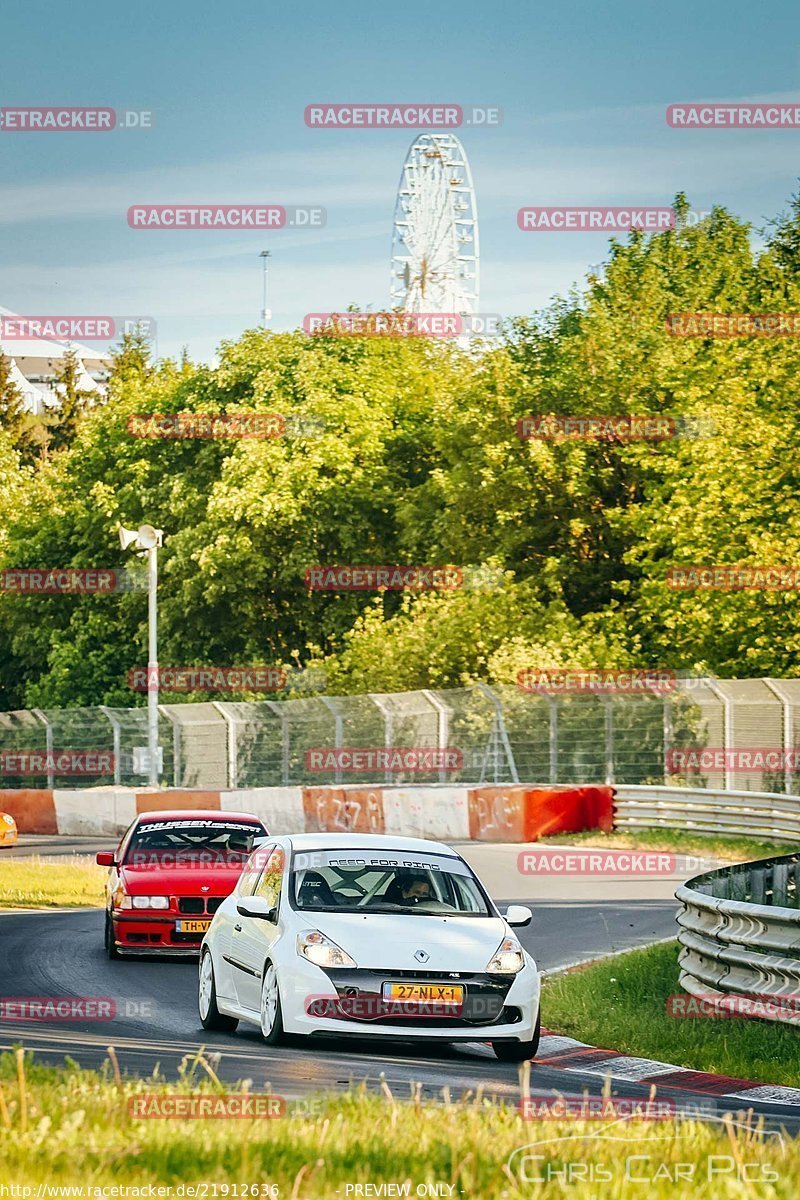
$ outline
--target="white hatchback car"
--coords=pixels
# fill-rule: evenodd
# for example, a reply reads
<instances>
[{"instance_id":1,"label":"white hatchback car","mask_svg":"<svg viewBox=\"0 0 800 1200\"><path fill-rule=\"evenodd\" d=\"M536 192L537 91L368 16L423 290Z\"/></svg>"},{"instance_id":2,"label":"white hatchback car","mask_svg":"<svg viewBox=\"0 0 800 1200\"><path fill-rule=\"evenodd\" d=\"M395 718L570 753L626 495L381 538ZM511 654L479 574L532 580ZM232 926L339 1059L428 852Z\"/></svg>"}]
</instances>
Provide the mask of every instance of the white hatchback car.
<instances>
[{"instance_id":1,"label":"white hatchback car","mask_svg":"<svg viewBox=\"0 0 800 1200\"><path fill-rule=\"evenodd\" d=\"M375 1037L403 1040L489 1041L502 1061L520 1061L536 1055L540 1029L538 969L510 928L530 924L531 910L514 904L502 917L467 862L448 845L414 838L374 835L320 833L269 838L250 858L233 893L222 902L202 942L199 970L199 1012L204 1028L233 1031L241 1019L259 1025L266 1042L275 1044L285 1034Z\"/></svg>"}]
</instances>

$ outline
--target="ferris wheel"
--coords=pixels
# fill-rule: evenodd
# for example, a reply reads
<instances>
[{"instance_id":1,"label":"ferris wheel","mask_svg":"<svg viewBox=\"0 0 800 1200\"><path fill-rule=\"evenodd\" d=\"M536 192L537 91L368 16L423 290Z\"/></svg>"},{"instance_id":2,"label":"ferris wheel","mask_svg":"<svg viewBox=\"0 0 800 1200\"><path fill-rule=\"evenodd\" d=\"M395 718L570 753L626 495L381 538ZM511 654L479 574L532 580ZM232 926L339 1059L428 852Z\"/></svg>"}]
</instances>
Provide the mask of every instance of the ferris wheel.
<instances>
[{"instance_id":1,"label":"ferris wheel","mask_svg":"<svg viewBox=\"0 0 800 1200\"><path fill-rule=\"evenodd\" d=\"M477 313L479 297L479 239L477 209L471 173L465 152L458 138L450 133L425 133L418 137L409 150L402 169L395 209L392 245L391 280L391 306L410 312L440 312Z\"/></svg>"}]
</instances>

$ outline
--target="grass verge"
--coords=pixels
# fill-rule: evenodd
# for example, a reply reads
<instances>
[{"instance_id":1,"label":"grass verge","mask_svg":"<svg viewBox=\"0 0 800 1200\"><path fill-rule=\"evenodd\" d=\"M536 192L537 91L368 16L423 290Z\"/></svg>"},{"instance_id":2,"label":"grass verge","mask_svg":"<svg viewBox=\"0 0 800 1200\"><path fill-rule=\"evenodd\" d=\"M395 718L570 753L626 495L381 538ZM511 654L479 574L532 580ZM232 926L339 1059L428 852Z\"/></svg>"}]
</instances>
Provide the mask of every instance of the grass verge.
<instances>
[{"instance_id":1,"label":"grass verge","mask_svg":"<svg viewBox=\"0 0 800 1200\"><path fill-rule=\"evenodd\" d=\"M89 857L76 855L71 858L45 858L37 856L0 861L0 909L37 907L102 906L104 898L104 882L108 872Z\"/></svg>"},{"instance_id":2,"label":"grass verge","mask_svg":"<svg viewBox=\"0 0 800 1200\"><path fill-rule=\"evenodd\" d=\"M783 1024L739 1017L678 1019L667 1014L667 997L680 993L677 941L637 951L546 979L543 984L542 1020L545 1027L596 1046L691 1068L768 1083L800 1087L800 1030Z\"/></svg>"},{"instance_id":3,"label":"grass verge","mask_svg":"<svg viewBox=\"0 0 800 1200\"><path fill-rule=\"evenodd\" d=\"M515 1107L494 1105L473 1094L454 1101L445 1092L440 1102L422 1102L418 1095L368 1094L361 1088L344 1096L320 1097L298 1115L277 1119L136 1119L129 1114L135 1095L209 1095L232 1090L218 1083L211 1066L195 1059L179 1084L119 1077L113 1073L39 1066L18 1053L0 1056L0 1181L31 1189L12 1193L27 1200L41 1183L50 1187L80 1185L73 1195L94 1198L103 1194L92 1190L113 1184L123 1188L171 1187L170 1197L278 1197L282 1200L341 1200L372 1195L429 1196L497 1200L528 1195L613 1198L632 1195L626 1160L635 1156L637 1180L648 1179L647 1197L676 1200L676 1183L692 1168L692 1197L753 1197L755 1180L770 1180L769 1196L794 1198L800 1171L800 1140L771 1137L750 1121L745 1127L681 1120L617 1122L603 1141L604 1121L523 1120ZM565 1187L565 1171L577 1166L579 1175ZM738 1178L746 1164L746 1181Z\"/></svg>"},{"instance_id":4,"label":"grass verge","mask_svg":"<svg viewBox=\"0 0 800 1200\"><path fill-rule=\"evenodd\" d=\"M728 837L710 834L695 834L679 830L660 829L656 830L616 831L607 834L596 831L587 831L571 834L561 834L540 839L542 844L585 844L600 848L624 848L660 851L702 857L717 858L724 862L741 862L794 853L800 851L800 843L753 839L746 837Z\"/></svg>"}]
</instances>

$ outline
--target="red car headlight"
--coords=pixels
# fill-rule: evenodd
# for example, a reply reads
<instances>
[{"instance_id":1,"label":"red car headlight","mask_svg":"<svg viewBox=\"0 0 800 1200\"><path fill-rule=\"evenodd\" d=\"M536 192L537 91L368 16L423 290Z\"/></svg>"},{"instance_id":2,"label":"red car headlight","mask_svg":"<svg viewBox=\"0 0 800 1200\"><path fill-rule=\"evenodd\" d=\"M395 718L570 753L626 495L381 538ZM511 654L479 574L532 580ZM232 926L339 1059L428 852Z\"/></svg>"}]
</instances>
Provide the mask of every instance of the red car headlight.
<instances>
[{"instance_id":1,"label":"red car headlight","mask_svg":"<svg viewBox=\"0 0 800 1200\"><path fill-rule=\"evenodd\" d=\"M113 908L124 909L167 910L170 905L169 897L163 896L131 896L126 893L120 885L115 891L113 897Z\"/></svg>"},{"instance_id":2,"label":"red car headlight","mask_svg":"<svg viewBox=\"0 0 800 1200\"><path fill-rule=\"evenodd\" d=\"M169 898L165 896L132 896L132 905L134 909L156 909L163 910L169 908Z\"/></svg>"}]
</instances>

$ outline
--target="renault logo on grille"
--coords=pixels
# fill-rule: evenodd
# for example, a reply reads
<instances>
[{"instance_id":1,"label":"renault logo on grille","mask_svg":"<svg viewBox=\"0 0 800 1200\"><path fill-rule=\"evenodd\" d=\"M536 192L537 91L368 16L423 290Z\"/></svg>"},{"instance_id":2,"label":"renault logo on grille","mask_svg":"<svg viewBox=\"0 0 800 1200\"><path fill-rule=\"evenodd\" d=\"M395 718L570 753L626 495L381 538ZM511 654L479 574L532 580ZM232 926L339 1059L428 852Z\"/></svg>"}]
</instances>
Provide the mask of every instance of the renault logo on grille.
<instances>
[{"instance_id":1,"label":"renault logo on grille","mask_svg":"<svg viewBox=\"0 0 800 1200\"><path fill-rule=\"evenodd\" d=\"M427 952L422 949L415 952L414 957L418 962L423 963L427 962L430 956Z\"/></svg>"}]
</instances>

